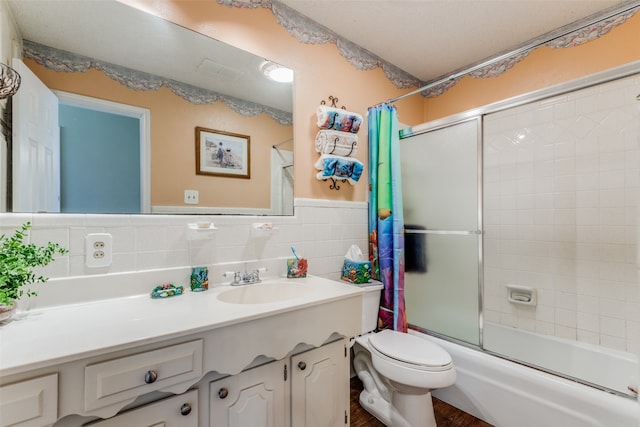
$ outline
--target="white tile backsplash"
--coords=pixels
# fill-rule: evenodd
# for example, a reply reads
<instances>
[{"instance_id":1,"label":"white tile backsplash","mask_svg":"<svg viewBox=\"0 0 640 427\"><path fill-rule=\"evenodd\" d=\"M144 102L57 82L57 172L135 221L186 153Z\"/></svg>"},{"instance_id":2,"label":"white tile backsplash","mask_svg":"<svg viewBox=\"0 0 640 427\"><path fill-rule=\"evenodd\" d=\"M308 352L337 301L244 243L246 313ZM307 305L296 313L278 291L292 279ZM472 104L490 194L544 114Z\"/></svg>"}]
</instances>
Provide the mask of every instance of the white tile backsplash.
<instances>
[{"instance_id":1,"label":"white tile backsplash","mask_svg":"<svg viewBox=\"0 0 640 427\"><path fill-rule=\"evenodd\" d=\"M526 329L540 332L628 351L639 349L640 297L638 239L640 224L637 206L640 189L640 113L635 98L626 95L640 92L640 79L632 77L489 115L484 120L484 179L483 196L485 235L484 254L484 284L486 301L491 311L487 319ZM538 288L538 306L530 310L516 309L506 301L505 283L521 284Z\"/></svg>"},{"instance_id":2,"label":"white tile backsplash","mask_svg":"<svg viewBox=\"0 0 640 427\"><path fill-rule=\"evenodd\" d=\"M285 217L217 216L208 217L218 229L210 238L201 240L187 240L187 224L202 220L202 216L176 215L80 215L58 214L0 214L0 234L10 234L24 222L31 221L33 225L30 235L30 240L41 244L52 240L70 249L70 254L60 257L41 271L58 286L61 281L69 280L81 287L81 278L102 277L117 279L121 273L141 273L170 268L187 269L191 266L205 265L211 267L210 281L213 285L227 281L222 275L223 271L269 266L268 276L284 276L286 272L285 259L292 257L291 246L295 247L299 255L309 259L309 273L339 281L344 254L352 244L357 244L365 256L368 256L368 203L307 199L295 199L295 216ZM102 268L86 268L84 261L84 240L87 233L108 232L113 236L113 261L111 266ZM271 222L277 229L270 235L257 237L251 233L252 224L258 222Z\"/></svg>"}]
</instances>

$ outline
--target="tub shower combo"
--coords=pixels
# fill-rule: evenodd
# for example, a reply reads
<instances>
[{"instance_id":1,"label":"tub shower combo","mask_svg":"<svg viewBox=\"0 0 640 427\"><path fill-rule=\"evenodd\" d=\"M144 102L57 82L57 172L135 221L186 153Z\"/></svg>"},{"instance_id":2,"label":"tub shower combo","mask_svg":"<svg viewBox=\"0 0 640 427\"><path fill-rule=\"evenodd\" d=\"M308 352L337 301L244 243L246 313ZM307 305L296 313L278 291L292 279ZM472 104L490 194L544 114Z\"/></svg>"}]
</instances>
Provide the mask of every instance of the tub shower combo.
<instances>
[{"instance_id":1,"label":"tub shower combo","mask_svg":"<svg viewBox=\"0 0 640 427\"><path fill-rule=\"evenodd\" d=\"M637 265L638 195L640 188L640 64L634 64L491 105L475 111L401 130L402 183L405 220L405 295L410 333L438 343L450 353L459 375L455 386L436 391L435 395L499 427L552 425L573 426L635 426L638 422L637 384L640 335L640 294Z\"/></svg>"}]
</instances>

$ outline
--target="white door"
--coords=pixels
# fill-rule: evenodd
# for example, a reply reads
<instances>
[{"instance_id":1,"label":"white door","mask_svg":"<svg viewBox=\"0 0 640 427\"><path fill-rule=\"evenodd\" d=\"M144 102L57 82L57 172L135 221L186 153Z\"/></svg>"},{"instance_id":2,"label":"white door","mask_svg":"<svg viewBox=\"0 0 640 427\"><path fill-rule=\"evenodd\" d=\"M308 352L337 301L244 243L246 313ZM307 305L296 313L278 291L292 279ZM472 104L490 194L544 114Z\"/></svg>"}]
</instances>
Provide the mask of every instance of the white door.
<instances>
[{"instance_id":1,"label":"white door","mask_svg":"<svg viewBox=\"0 0 640 427\"><path fill-rule=\"evenodd\" d=\"M230 376L210 383L210 427L283 427L288 425L289 398L285 376L286 363L282 361L277 361Z\"/></svg>"},{"instance_id":2,"label":"white door","mask_svg":"<svg viewBox=\"0 0 640 427\"><path fill-rule=\"evenodd\" d=\"M349 425L349 368L346 347L343 339L312 350L291 357L291 387L292 427L335 427Z\"/></svg>"},{"instance_id":3,"label":"white door","mask_svg":"<svg viewBox=\"0 0 640 427\"><path fill-rule=\"evenodd\" d=\"M13 97L13 143L12 147L13 181L13 212L60 212L60 160L58 114L58 98L29 69L21 60L14 58L12 64L21 76L21 87Z\"/></svg>"}]
</instances>

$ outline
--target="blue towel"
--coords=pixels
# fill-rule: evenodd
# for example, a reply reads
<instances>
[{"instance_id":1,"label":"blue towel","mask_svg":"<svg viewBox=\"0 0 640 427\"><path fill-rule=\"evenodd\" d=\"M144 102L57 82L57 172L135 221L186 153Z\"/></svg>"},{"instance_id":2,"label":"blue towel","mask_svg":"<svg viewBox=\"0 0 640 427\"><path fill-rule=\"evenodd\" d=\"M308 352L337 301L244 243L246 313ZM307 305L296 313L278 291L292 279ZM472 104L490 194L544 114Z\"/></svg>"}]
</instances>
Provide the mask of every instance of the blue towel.
<instances>
[{"instance_id":1,"label":"blue towel","mask_svg":"<svg viewBox=\"0 0 640 427\"><path fill-rule=\"evenodd\" d=\"M352 185L356 184L360 178L364 169L364 165L359 161L353 158L330 155L322 155L315 164L316 169L321 171L315 176L320 180L331 178L347 180Z\"/></svg>"}]
</instances>

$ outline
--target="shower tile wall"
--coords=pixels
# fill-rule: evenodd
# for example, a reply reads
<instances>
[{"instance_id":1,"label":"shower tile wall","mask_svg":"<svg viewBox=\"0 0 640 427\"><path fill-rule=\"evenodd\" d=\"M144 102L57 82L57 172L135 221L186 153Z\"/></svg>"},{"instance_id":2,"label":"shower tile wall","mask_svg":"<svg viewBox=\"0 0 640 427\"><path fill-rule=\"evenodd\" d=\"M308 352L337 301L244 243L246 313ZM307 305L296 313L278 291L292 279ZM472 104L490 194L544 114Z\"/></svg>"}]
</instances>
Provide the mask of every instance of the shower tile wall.
<instances>
[{"instance_id":1,"label":"shower tile wall","mask_svg":"<svg viewBox=\"0 0 640 427\"><path fill-rule=\"evenodd\" d=\"M640 352L640 286L638 282L638 216L640 124L640 77L635 76L485 116L484 124L484 305L485 321L503 324L541 333L636 353ZM507 283L537 288L538 302L536 307L511 304L507 300Z\"/></svg>"}]
</instances>

